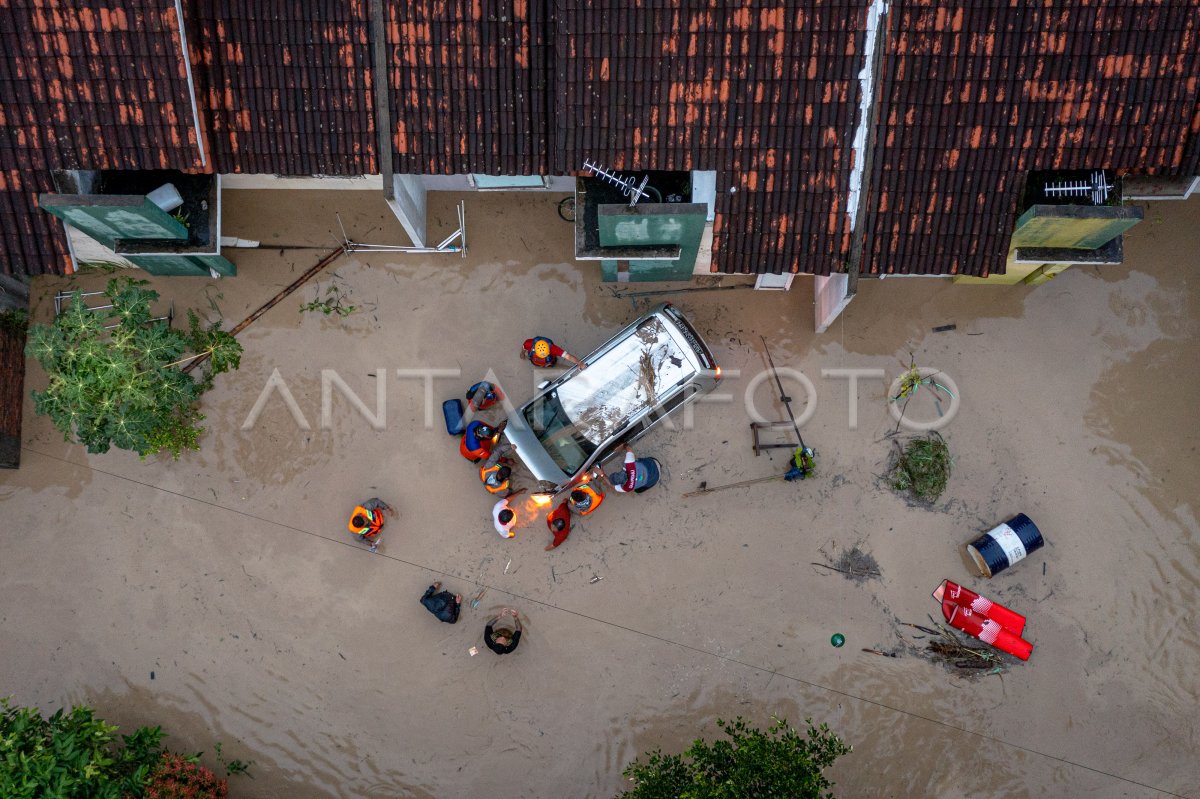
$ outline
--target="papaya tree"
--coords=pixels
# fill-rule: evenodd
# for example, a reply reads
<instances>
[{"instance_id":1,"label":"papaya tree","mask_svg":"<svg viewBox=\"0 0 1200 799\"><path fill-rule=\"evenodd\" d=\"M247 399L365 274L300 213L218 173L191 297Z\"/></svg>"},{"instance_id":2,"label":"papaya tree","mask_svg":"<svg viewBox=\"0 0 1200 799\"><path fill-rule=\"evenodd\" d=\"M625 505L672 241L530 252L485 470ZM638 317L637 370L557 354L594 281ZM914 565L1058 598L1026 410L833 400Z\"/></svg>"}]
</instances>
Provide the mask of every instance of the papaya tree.
<instances>
[{"instance_id":1,"label":"papaya tree","mask_svg":"<svg viewBox=\"0 0 1200 799\"><path fill-rule=\"evenodd\" d=\"M198 439L203 431L199 399L211 387L213 376L239 367L242 348L235 338L219 329L219 322L205 325L194 312L188 311L189 328L177 331L164 320L152 320L151 309L160 295L144 287L147 281L119 278L108 281L104 294L111 308L91 310L77 291L53 323L31 325L25 353L36 360L50 376L46 391L33 391L36 413L48 416L66 439L84 444L91 453L104 453L112 447L134 451L143 457L166 451L177 459L184 449L198 449ZM188 362L204 354L210 355L206 372L197 380L182 369Z\"/></svg>"}]
</instances>

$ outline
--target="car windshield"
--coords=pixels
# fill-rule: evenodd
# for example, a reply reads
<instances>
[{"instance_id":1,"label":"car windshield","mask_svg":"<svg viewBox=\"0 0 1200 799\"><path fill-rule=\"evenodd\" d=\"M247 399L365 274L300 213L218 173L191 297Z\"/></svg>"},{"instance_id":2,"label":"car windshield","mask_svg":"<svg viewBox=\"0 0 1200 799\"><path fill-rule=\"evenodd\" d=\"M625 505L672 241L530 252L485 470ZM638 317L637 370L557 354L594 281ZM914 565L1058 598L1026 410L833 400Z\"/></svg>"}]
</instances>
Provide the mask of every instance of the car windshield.
<instances>
[{"instance_id":1,"label":"car windshield","mask_svg":"<svg viewBox=\"0 0 1200 799\"><path fill-rule=\"evenodd\" d=\"M569 419L560 401L557 390L548 393L529 404L524 410L524 417L530 428L557 466L572 477L596 450L597 445L584 436L577 425Z\"/></svg>"}]
</instances>

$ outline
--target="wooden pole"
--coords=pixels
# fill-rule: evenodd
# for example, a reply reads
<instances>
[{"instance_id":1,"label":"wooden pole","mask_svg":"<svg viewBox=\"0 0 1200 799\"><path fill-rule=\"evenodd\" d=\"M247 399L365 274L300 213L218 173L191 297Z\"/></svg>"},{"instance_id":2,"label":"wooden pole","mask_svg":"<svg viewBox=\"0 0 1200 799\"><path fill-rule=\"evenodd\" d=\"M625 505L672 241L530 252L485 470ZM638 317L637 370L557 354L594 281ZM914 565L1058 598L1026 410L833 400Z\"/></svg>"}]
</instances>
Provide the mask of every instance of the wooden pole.
<instances>
[{"instance_id":1,"label":"wooden pole","mask_svg":"<svg viewBox=\"0 0 1200 799\"><path fill-rule=\"evenodd\" d=\"M702 495L722 490L740 487L769 481L782 479L784 475L773 475L771 476L753 479L731 484L708 488L706 484L697 490L683 494L683 497L688 498Z\"/></svg>"},{"instance_id":2,"label":"wooden pole","mask_svg":"<svg viewBox=\"0 0 1200 799\"><path fill-rule=\"evenodd\" d=\"M281 301L293 293L309 280L333 262L347 251L345 247L339 247L328 254L281 291L256 310L229 332L231 336L236 336ZM212 353L204 353L181 370L188 374L209 358Z\"/></svg>"}]
</instances>

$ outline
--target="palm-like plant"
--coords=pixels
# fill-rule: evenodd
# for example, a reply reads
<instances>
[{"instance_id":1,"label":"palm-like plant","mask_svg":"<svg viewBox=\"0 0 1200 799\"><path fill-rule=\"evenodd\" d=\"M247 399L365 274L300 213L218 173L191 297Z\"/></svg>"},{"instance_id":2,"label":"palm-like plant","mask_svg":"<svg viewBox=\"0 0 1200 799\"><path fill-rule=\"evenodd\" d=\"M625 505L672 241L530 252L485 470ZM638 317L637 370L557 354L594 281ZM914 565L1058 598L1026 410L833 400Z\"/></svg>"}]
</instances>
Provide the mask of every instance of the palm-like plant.
<instances>
[{"instance_id":1,"label":"palm-like plant","mask_svg":"<svg viewBox=\"0 0 1200 799\"><path fill-rule=\"evenodd\" d=\"M165 321L151 319L151 308L160 295L131 278L109 280L105 293L112 307L101 311L87 308L78 292L51 325L31 325L26 352L46 370L50 379L46 391L33 391L37 413L49 416L66 440L77 440L93 453L105 453L111 446L136 452L143 457L165 450L177 459L184 449L196 449L203 418L197 403L216 375L239 367L242 346L216 323L205 326L191 310L187 332L172 329ZM177 367L203 354L211 355L208 372L199 382Z\"/></svg>"}]
</instances>

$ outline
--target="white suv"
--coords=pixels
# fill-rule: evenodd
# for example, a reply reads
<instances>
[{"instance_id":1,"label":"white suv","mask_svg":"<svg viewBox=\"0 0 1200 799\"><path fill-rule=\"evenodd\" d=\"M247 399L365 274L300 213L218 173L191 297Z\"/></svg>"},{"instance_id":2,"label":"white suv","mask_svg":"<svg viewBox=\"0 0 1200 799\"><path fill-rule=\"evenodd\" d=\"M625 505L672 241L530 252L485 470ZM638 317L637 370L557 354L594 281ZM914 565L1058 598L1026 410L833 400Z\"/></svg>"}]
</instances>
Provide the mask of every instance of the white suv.
<instances>
[{"instance_id":1,"label":"white suv","mask_svg":"<svg viewBox=\"0 0 1200 799\"><path fill-rule=\"evenodd\" d=\"M509 414L505 435L536 479L554 487L542 489L559 492L580 481L595 465L603 463L619 445L633 442L670 414L716 387L722 374L706 344L679 310L665 302L629 325L584 359L587 369L573 368L541 388L538 396Z\"/></svg>"}]
</instances>

